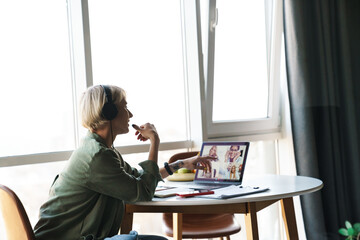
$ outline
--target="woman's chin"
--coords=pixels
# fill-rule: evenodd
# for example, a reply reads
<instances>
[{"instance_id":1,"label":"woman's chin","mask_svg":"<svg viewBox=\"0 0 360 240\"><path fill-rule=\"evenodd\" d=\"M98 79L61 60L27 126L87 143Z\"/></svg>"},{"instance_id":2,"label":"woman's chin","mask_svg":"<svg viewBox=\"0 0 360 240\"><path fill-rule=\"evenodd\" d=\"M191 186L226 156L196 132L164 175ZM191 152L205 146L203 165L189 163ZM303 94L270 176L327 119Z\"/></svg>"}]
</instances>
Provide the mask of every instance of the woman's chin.
<instances>
[{"instance_id":1,"label":"woman's chin","mask_svg":"<svg viewBox=\"0 0 360 240\"><path fill-rule=\"evenodd\" d=\"M127 134L129 132L129 128L125 129L121 129L118 134Z\"/></svg>"}]
</instances>

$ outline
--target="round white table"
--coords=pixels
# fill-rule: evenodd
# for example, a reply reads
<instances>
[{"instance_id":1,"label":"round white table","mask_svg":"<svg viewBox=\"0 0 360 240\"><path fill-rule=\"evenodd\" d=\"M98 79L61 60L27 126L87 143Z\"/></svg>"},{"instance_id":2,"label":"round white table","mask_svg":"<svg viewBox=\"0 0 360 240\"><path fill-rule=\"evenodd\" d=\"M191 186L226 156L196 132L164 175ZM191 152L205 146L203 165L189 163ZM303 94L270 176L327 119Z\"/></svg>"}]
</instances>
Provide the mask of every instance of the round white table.
<instances>
[{"instance_id":1,"label":"round white table","mask_svg":"<svg viewBox=\"0 0 360 240\"><path fill-rule=\"evenodd\" d=\"M182 230L182 213L240 213L245 214L245 218L247 239L259 239L256 213L278 201L281 203L283 218L288 239L298 239L298 235L293 201L293 197L317 191L323 187L323 182L318 179L309 177L299 176L271 175L264 175L262 176L245 176L242 185L247 186L269 187L269 191L244 196L227 199L222 199L188 198L179 198L175 197L163 198L155 198L151 201L147 202L139 202L126 205L125 212L121 227L121 233L128 233L132 228L133 214L137 212L148 212L173 213L173 225L174 239L182 239L181 228ZM171 182L171 185L184 185L184 182L176 183Z\"/></svg>"}]
</instances>

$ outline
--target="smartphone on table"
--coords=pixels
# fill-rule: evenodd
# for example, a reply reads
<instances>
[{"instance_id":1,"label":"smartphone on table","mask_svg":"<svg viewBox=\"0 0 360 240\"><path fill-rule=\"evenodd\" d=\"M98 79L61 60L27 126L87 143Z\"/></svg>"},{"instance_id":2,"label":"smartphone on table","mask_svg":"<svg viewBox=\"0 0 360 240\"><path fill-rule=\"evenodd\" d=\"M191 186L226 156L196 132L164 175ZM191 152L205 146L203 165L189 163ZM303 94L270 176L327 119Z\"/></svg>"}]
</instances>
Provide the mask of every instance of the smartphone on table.
<instances>
[{"instance_id":1,"label":"smartphone on table","mask_svg":"<svg viewBox=\"0 0 360 240\"><path fill-rule=\"evenodd\" d=\"M176 193L176 196L183 197L190 197L194 196L203 195L214 194L214 191L210 190L203 189L199 190L195 190L183 192Z\"/></svg>"}]
</instances>

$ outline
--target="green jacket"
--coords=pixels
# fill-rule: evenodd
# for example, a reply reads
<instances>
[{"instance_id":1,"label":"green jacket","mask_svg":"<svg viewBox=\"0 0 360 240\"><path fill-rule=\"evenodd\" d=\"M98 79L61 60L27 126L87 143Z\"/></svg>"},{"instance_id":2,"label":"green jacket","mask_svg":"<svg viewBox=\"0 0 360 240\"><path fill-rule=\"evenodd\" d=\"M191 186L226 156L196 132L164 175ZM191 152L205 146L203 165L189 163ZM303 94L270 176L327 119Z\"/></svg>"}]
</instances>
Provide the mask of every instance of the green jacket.
<instances>
[{"instance_id":1,"label":"green jacket","mask_svg":"<svg viewBox=\"0 0 360 240\"><path fill-rule=\"evenodd\" d=\"M153 198L154 192L158 182L162 180L157 164L152 161L147 160L140 163L142 170L137 170L124 161L118 151L106 147L104 140L96 134L89 132L79 148L75 150L70 158L66 167L55 180L51 187L48 201L40 207L40 218L34 229L37 240L76 240L83 239L88 235L92 235L97 239L103 239L118 234L119 229L124 212L124 202L150 201Z\"/></svg>"}]
</instances>

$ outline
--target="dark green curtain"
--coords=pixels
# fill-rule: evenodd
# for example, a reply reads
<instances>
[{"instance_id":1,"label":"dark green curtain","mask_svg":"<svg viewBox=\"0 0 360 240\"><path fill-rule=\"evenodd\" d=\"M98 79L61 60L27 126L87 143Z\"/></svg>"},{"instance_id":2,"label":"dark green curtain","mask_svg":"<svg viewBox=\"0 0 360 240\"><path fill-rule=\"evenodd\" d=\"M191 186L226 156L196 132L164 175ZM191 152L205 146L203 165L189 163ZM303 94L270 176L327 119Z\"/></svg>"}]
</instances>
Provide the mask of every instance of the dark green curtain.
<instances>
[{"instance_id":1,"label":"dark green curtain","mask_svg":"<svg viewBox=\"0 0 360 240\"><path fill-rule=\"evenodd\" d=\"M324 182L324 188L319 192L302 196L301 201L307 239L346 239L338 234L338 229L345 226L345 220L355 223L360 221L360 0L284 0L284 33L290 108L297 173L301 175L319 178Z\"/></svg>"}]
</instances>

